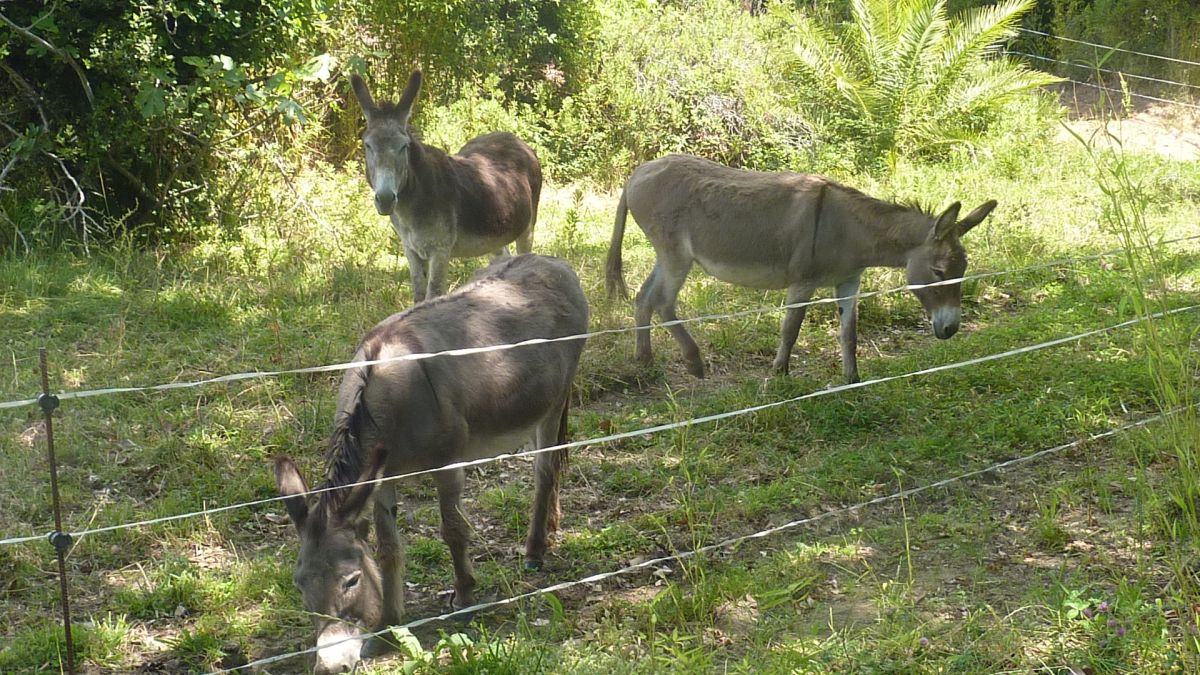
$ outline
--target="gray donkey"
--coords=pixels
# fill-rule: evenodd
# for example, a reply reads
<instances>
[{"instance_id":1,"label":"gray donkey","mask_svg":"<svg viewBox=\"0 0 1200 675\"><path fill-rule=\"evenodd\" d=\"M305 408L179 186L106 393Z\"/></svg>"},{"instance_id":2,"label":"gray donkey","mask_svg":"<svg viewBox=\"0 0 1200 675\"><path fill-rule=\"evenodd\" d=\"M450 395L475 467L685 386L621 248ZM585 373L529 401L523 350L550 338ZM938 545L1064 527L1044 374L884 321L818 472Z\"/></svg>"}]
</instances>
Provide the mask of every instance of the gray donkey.
<instances>
[{"instance_id":1,"label":"gray donkey","mask_svg":"<svg viewBox=\"0 0 1200 675\"><path fill-rule=\"evenodd\" d=\"M542 183L541 168L533 149L509 132L493 132L470 140L453 156L418 141L408 122L423 79L420 69L413 72L398 103L376 103L362 78L353 74L350 81L367 123L363 136L367 180L374 193L374 203L379 214L389 216L407 256L415 302L443 294L449 259L493 254L496 258L507 254L507 245L515 240L518 253L530 252Z\"/></svg>"},{"instance_id":2,"label":"gray donkey","mask_svg":"<svg viewBox=\"0 0 1200 675\"><path fill-rule=\"evenodd\" d=\"M570 392L584 342L573 340L473 354L390 362L348 370L341 381L323 488L332 488L494 455L511 450L532 439L538 449L565 442ZM363 643L362 629L396 625L402 620L404 547L396 522L395 482L370 483L308 495L306 485L292 460L280 456L275 464L276 484L301 540L294 578L317 630L316 673L346 672L358 662L361 648L374 653L380 642ZM587 330L588 306L577 276L564 261L548 257L524 255L495 262L458 291L426 302L385 319L367 333L354 354L354 360L378 360L408 354L566 336ZM468 549L470 527L462 511L465 470L458 468L432 473L437 485L443 536L451 552L454 570L453 607L470 606L476 582ZM557 487L568 452L559 450L536 455L533 511L525 547L526 566L540 569L547 546L547 532L557 530L560 514ZM372 512L378 544L378 563L369 550L367 538Z\"/></svg>"},{"instance_id":3,"label":"gray donkey","mask_svg":"<svg viewBox=\"0 0 1200 675\"><path fill-rule=\"evenodd\" d=\"M694 262L720 280L757 289L787 289L787 304L806 302L818 287L833 286L839 299L840 339L844 375L849 382L859 381L856 354L857 297L862 273L870 266L905 267L908 283L916 285L963 277L968 259L960 238L985 218L997 204L990 199L960 220L958 201L937 216L913 206L882 201L818 175L742 171L689 155L670 155L646 163L634 169L619 200L606 268L608 293L629 295L622 276L622 243L627 212L631 212L657 252L655 266L636 297L636 326L648 326L654 310L664 321L676 321L676 298ZM931 318L934 335L943 340L955 335L960 323L961 283L912 290ZM787 309L773 366L777 372L786 373L806 308ZM704 368L697 344L683 325L668 327L680 346L691 374L703 378ZM636 332L637 358L648 364L652 359L649 329Z\"/></svg>"}]
</instances>

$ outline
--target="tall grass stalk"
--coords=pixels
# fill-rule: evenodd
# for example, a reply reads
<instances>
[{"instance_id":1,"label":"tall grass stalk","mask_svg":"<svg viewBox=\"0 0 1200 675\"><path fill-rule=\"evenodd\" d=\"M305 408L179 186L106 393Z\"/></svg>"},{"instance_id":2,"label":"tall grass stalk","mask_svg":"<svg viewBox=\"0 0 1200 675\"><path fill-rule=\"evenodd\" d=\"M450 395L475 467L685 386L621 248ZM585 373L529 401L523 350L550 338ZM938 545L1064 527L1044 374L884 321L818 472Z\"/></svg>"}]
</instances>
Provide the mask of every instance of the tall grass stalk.
<instances>
[{"instance_id":1,"label":"tall grass stalk","mask_svg":"<svg viewBox=\"0 0 1200 675\"><path fill-rule=\"evenodd\" d=\"M1160 483L1149 482L1148 504L1162 533L1179 542L1194 542L1200 534L1200 418L1197 414L1197 378L1200 374L1193 342L1198 332L1175 314L1151 320L1150 315L1169 309L1169 275L1160 250L1154 246L1160 238L1148 222L1149 197L1131 169L1119 135L1111 130L1110 125L1120 125L1120 114L1110 111L1107 99L1102 96L1098 108L1103 125L1097 133L1086 139L1072 131L1085 148L1096 169L1095 180L1104 197L1102 226L1121 240L1130 274L1126 301L1142 321L1139 344L1146 367L1154 384L1154 399L1162 412L1179 411L1164 418L1155 446L1163 449L1160 458L1174 464Z\"/></svg>"}]
</instances>

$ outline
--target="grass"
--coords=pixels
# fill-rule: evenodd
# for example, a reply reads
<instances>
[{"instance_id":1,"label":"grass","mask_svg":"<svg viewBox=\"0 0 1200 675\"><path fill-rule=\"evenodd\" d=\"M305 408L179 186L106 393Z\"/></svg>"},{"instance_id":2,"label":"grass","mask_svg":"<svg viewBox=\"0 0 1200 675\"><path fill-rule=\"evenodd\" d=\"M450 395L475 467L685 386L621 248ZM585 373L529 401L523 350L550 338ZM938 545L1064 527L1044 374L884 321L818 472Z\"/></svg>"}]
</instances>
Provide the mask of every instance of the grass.
<instances>
[{"instance_id":1,"label":"grass","mask_svg":"<svg viewBox=\"0 0 1200 675\"><path fill-rule=\"evenodd\" d=\"M1171 439L1156 425L1002 474L991 475L688 562L567 591L460 623L416 632L424 657L368 663L370 672L880 672L1036 670L1157 671L1197 666L1195 585L1181 585L1195 553L1159 526L1169 506L1148 498L1164 487L1176 490ZM530 464L515 460L474 470L467 502L483 596L497 596L612 569L936 480L1153 414L1160 401L1142 337L1128 329L996 363L868 387L681 431L578 449L565 484L563 533L540 574L519 571L529 500ZM237 232L215 231L195 242L146 251L124 246L88 257L53 251L0 259L0 343L6 345L0 399L25 398L37 389L36 348L48 346L55 388L124 386L344 361L362 332L409 301L408 277L389 227L372 213L357 173L313 166L297 184L327 221L312 223L287 195ZM68 559L82 661L102 673L149 667L185 673L311 645L308 624L290 580L296 537L279 508L267 507L82 538ZM274 495L269 457L286 451L317 475L338 376L319 374L253 380L164 393L118 395L64 402L56 428L66 523L75 530ZM713 373L703 382L688 377L668 336L655 332L656 363L646 370L631 362L632 336L598 336L585 349L571 436L586 438L799 395L840 381L835 321L829 308L817 307L801 333L790 378L768 378L780 317L773 313L692 327ZM1000 136L978 156L933 166L900 162L891 178L843 177L871 193L972 203L996 197L1002 206L967 239L972 271L1000 270L1119 246L1119 237L1097 224L1101 194L1084 151L1021 131ZM1138 315L1128 302L1129 262L1118 257L966 283L963 332L948 342L931 339L912 296L896 294L864 300L859 324L863 378L905 373L1108 325ZM40 542L0 549L0 671L57 670L60 647L50 549ZM604 300L602 270L615 196L573 185L546 191L535 250L566 257L582 276L596 329L630 325L631 305ZM49 530L48 489L38 416L28 407L0 416L0 532L7 536ZM429 483L402 485L409 537L410 618L438 612L451 577ZM1127 169L1146 186L1145 228L1168 237L1193 234L1200 193L1200 166L1130 155ZM696 272L680 297L685 317L780 303L782 294L734 288ZM1166 307L1200 301L1200 248L1193 243L1160 251ZM639 284L652 265L652 250L635 227L626 235L626 279ZM872 271L864 289L901 284L898 271ZM484 261L454 263L458 283ZM1195 345L1196 315L1179 318ZM301 672L302 659L271 672Z\"/></svg>"}]
</instances>

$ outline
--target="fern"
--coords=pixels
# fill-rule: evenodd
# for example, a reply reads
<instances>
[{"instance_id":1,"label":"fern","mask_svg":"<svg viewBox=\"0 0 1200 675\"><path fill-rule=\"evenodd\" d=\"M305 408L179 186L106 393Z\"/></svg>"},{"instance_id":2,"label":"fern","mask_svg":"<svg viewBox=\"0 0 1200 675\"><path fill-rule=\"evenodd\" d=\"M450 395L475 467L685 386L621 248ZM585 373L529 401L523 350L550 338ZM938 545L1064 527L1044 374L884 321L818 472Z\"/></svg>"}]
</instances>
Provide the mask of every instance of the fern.
<instances>
[{"instance_id":1,"label":"fern","mask_svg":"<svg viewBox=\"0 0 1200 675\"><path fill-rule=\"evenodd\" d=\"M947 14L946 0L852 0L849 24L833 28L807 15L793 12L786 17L794 28L797 43L788 69L807 95L800 104L815 126L836 136L826 140L858 142L876 154L925 152L951 144L972 142L985 120L1014 94L1058 81L1054 76L1027 68L1001 55L1002 42L1014 36L1021 17L1034 6L1036 0L1007 0L964 12L952 21Z\"/></svg>"}]
</instances>

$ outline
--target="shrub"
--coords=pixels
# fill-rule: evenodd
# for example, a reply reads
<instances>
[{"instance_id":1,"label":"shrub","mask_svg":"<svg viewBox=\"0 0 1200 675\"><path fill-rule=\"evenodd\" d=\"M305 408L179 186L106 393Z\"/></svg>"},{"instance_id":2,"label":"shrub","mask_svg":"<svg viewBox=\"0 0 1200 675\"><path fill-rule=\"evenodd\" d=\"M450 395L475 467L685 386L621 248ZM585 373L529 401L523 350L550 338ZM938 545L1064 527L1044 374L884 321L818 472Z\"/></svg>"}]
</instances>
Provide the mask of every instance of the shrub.
<instances>
[{"instance_id":1,"label":"shrub","mask_svg":"<svg viewBox=\"0 0 1200 675\"><path fill-rule=\"evenodd\" d=\"M1019 92L1056 81L1053 77L1029 69L998 55L1001 41L1014 35L1020 16L1033 6L1033 0L1008 0L992 6L966 10L953 20L947 17L945 0L907 0L898 3L882 0L854 0L851 7L852 20L837 31L816 18L800 13L788 14L796 33L795 57L789 65L795 81L811 98L800 105L824 141L855 149L861 160L889 153L934 153L948 145L974 140L1003 101Z\"/></svg>"},{"instance_id":2,"label":"shrub","mask_svg":"<svg viewBox=\"0 0 1200 675\"><path fill-rule=\"evenodd\" d=\"M596 37L596 50L603 55L581 85L567 81L567 95L558 107L545 109L546 143L561 165L561 173L570 177L588 176L605 185L620 183L634 165L670 152L690 152L735 166L778 168L800 163L807 130L778 90L769 34L777 19L752 16L731 0L699 0L683 3L654 3L643 0L623 0L601 3L601 28Z\"/></svg>"}]
</instances>

